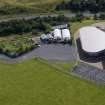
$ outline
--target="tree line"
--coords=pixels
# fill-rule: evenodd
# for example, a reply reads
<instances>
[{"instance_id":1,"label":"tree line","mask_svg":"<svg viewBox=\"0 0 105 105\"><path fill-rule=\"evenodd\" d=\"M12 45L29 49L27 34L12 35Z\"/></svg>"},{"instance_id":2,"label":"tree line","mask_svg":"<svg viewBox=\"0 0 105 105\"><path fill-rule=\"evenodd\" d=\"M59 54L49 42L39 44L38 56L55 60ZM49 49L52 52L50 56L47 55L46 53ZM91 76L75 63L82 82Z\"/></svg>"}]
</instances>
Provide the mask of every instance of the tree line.
<instances>
[{"instance_id":1,"label":"tree line","mask_svg":"<svg viewBox=\"0 0 105 105\"><path fill-rule=\"evenodd\" d=\"M102 11L105 11L105 0L71 0L67 1L63 1L59 4L56 6L56 10L69 10L77 12L78 11L83 11L81 12L85 11L89 11L94 13Z\"/></svg>"},{"instance_id":2,"label":"tree line","mask_svg":"<svg viewBox=\"0 0 105 105\"><path fill-rule=\"evenodd\" d=\"M51 26L62 24L64 24L68 22L69 22L69 18L66 17L62 15L60 15L56 17L49 17L51 16L45 17L37 17L33 19L25 20L27 19L20 19L12 20L5 22L0 22L0 36L4 35L2 36L13 34L21 34L31 32L37 33L38 32L47 32L51 30Z\"/></svg>"}]
</instances>

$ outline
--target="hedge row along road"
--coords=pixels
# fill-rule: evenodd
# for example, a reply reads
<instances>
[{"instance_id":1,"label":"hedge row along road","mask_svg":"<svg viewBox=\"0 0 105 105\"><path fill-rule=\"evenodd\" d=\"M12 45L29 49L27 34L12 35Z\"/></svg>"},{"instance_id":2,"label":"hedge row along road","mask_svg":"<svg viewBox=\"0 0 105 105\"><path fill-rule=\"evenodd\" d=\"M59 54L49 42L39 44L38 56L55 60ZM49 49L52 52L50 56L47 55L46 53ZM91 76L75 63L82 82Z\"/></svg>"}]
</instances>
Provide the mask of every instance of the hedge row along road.
<instances>
[{"instance_id":1,"label":"hedge row along road","mask_svg":"<svg viewBox=\"0 0 105 105\"><path fill-rule=\"evenodd\" d=\"M4 22L17 19L24 19L28 20L33 19L37 17L48 17L48 16L52 17L56 17L60 15L63 15L67 17L75 17L76 15L76 13L66 13L62 14L48 14L38 15L24 16L19 16L15 18L11 18L5 19L0 20L0 22ZM83 13L84 16L93 17L94 15L95 14L89 13Z\"/></svg>"}]
</instances>

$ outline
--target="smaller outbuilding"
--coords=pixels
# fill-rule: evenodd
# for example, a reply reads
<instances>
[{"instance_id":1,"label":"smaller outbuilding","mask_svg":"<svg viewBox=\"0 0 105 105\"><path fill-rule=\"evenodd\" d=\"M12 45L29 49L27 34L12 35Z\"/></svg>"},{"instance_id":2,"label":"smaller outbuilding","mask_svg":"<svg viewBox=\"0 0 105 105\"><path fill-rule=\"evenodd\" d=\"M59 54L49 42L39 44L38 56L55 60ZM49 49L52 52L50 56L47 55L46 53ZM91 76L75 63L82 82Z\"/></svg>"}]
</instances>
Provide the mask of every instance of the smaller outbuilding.
<instances>
[{"instance_id":1,"label":"smaller outbuilding","mask_svg":"<svg viewBox=\"0 0 105 105\"><path fill-rule=\"evenodd\" d=\"M105 53L105 32L102 31L95 27L91 26L86 26L88 27L84 27L79 30L79 36L78 36L80 40L81 44L83 50L90 55L97 55L103 52Z\"/></svg>"},{"instance_id":2,"label":"smaller outbuilding","mask_svg":"<svg viewBox=\"0 0 105 105\"><path fill-rule=\"evenodd\" d=\"M55 29L61 29L68 28L68 24L62 24L64 25L60 25L54 26L52 27L53 31Z\"/></svg>"},{"instance_id":3,"label":"smaller outbuilding","mask_svg":"<svg viewBox=\"0 0 105 105\"><path fill-rule=\"evenodd\" d=\"M55 41L56 40L61 40L62 39L61 30L59 29L54 29L54 33L53 33Z\"/></svg>"},{"instance_id":4,"label":"smaller outbuilding","mask_svg":"<svg viewBox=\"0 0 105 105\"><path fill-rule=\"evenodd\" d=\"M70 32L69 29L62 29L62 34L63 40L65 40L69 41L71 38Z\"/></svg>"},{"instance_id":5,"label":"smaller outbuilding","mask_svg":"<svg viewBox=\"0 0 105 105\"><path fill-rule=\"evenodd\" d=\"M46 34L42 34L40 38L42 42L48 42L49 39L48 38Z\"/></svg>"}]
</instances>

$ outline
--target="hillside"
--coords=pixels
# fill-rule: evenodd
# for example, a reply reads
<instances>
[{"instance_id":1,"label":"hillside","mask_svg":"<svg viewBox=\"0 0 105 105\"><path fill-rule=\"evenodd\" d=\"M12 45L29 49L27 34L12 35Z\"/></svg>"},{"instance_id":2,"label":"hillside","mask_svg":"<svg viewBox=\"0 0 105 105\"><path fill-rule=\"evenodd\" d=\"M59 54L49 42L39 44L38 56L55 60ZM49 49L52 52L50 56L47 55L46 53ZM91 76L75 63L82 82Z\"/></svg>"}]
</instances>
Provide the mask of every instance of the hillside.
<instances>
[{"instance_id":1,"label":"hillside","mask_svg":"<svg viewBox=\"0 0 105 105\"><path fill-rule=\"evenodd\" d=\"M59 0L0 0L0 16L3 16L1 17L6 16L7 18L7 15L11 16L16 15L17 17L17 13L19 15L29 14L33 14L46 13L51 12L49 13L55 12L55 8L57 4L59 4L61 0L57 1Z\"/></svg>"},{"instance_id":2,"label":"hillside","mask_svg":"<svg viewBox=\"0 0 105 105\"><path fill-rule=\"evenodd\" d=\"M0 0L0 4L2 5L6 4L4 5L18 6L22 7L23 5L23 7L32 8L36 9L37 8L44 10L44 9L47 10L45 9L49 10L47 9L53 9L53 8L55 5L56 4L60 2L61 1L63 0L58 0L60 1L56 0L7 0L3 1L5 0ZM66 1L68 0L64 0Z\"/></svg>"}]
</instances>

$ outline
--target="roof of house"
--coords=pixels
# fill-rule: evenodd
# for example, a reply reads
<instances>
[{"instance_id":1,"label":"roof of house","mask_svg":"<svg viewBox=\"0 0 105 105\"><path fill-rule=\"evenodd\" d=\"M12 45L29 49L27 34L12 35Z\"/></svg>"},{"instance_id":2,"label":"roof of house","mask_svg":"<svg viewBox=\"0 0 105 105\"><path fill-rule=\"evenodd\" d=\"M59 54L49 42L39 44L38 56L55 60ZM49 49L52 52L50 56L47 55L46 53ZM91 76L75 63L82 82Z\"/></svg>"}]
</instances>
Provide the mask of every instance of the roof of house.
<instances>
[{"instance_id":1,"label":"roof of house","mask_svg":"<svg viewBox=\"0 0 105 105\"><path fill-rule=\"evenodd\" d=\"M95 53L98 52L105 50L105 32L104 32L100 30L95 27L91 26L86 26L88 27L84 27L79 30L79 35L82 47L84 51L89 52Z\"/></svg>"}]
</instances>

